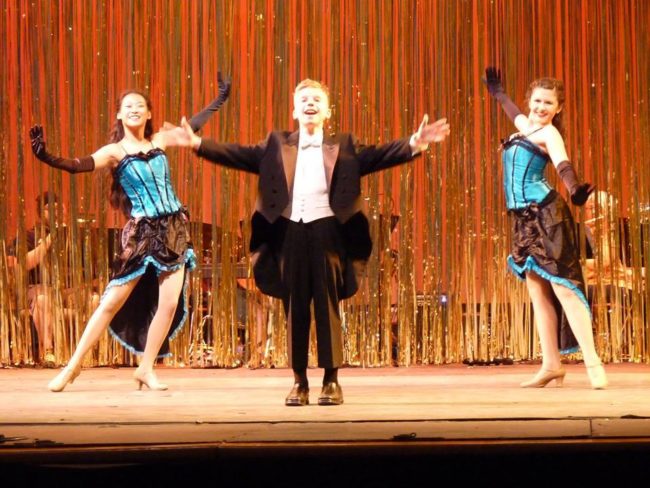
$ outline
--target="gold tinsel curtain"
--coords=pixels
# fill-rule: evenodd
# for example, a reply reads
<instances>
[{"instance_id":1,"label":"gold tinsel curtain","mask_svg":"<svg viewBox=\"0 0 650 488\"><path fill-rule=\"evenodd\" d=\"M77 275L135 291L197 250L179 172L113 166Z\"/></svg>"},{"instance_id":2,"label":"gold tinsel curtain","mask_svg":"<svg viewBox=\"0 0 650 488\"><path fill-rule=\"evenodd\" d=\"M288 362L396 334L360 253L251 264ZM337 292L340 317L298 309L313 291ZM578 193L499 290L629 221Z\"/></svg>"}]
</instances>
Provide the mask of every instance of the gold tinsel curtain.
<instances>
[{"instance_id":1,"label":"gold tinsel curtain","mask_svg":"<svg viewBox=\"0 0 650 488\"><path fill-rule=\"evenodd\" d=\"M509 95L523 108L526 85L540 75L564 79L567 90L565 113L567 151L582 175L616 196L619 203L613 218L624 223L609 239L622 250L633 275L630 291L613 297L597 282L594 313L598 349L607 361L648 361L647 305L650 293L640 276L650 254L650 172L644 158L649 154L650 3L640 0L465 0L461 1L383 0L92 1L4 0L1 11L0 38L4 66L0 80L0 364L30 364L33 360L33 334L26 297L25 232L36 223L35 197L44 190L56 191L63 203L51 220L55 243L42 273L54 308L56 361L66 362L91 311L92 292L101 293L108 280L109 262L124 220L107 205L108 181L104 175L71 176L50 170L32 157L27 130L34 122L44 125L49 149L66 156L87 155L106 142L119 92L132 86L151 93L155 125L192 114L217 94L217 71L233 77L232 98L204 129L204 134L223 140L254 144L273 128L292 128L292 88L304 77L319 79L330 85L333 117L328 131L352 131L363 141L374 144L412 133L426 111L431 118L448 117L453 135L413 164L366 178L364 188L375 244L364 288L344 305L347 362L365 366L425 364L507 356L516 360L534 357L539 353L525 287L506 272L509 233L502 193L499 141L513 129L479 81L487 64L501 66ZM280 304L259 295L250 285L247 249L256 179L201 162L188 151L170 151L174 184L191 214L193 239L202 267L191 280L192 305L186 327L173 343L173 363L199 366L286 365L284 320ZM90 365L130 363L132 358L106 336L86 362ZM17 237L18 264L12 265L6 253Z\"/></svg>"}]
</instances>

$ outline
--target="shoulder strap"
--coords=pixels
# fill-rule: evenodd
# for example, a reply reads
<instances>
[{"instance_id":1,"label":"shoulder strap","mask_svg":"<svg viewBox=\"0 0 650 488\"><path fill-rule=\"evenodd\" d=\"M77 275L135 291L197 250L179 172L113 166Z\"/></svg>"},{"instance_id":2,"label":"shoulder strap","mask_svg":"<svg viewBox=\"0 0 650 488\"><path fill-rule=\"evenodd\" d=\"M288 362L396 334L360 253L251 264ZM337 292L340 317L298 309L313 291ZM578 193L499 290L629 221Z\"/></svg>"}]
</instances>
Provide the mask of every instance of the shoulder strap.
<instances>
[{"instance_id":1,"label":"shoulder strap","mask_svg":"<svg viewBox=\"0 0 650 488\"><path fill-rule=\"evenodd\" d=\"M529 133L524 135L524 137L528 138L531 135L537 132L545 127L546 126L542 126L538 128Z\"/></svg>"}]
</instances>

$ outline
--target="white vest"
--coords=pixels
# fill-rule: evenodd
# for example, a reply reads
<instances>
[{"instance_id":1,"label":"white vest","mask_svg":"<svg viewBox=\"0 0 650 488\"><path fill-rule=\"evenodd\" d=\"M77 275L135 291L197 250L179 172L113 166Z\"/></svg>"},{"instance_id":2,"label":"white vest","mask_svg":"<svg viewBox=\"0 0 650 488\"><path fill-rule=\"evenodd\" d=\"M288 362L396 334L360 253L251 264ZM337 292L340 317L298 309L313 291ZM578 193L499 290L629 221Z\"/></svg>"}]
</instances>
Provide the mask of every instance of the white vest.
<instances>
[{"instance_id":1,"label":"white vest","mask_svg":"<svg viewBox=\"0 0 650 488\"><path fill-rule=\"evenodd\" d=\"M311 136L300 134L293 188L291 201L282 215L295 222L302 221L306 223L334 215L329 203L329 191L326 178L322 147L323 135L322 131Z\"/></svg>"}]
</instances>

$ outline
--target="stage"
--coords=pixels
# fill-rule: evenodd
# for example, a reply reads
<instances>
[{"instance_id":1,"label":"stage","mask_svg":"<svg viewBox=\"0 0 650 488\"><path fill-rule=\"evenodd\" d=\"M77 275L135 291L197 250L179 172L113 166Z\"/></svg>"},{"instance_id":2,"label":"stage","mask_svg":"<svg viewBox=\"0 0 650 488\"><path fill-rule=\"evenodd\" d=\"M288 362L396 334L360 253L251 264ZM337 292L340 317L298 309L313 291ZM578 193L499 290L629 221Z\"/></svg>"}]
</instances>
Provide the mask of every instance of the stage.
<instances>
[{"instance_id":1,"label":"stage","mask_svg":"<svg viewBox=\"0 0 650 488\"><path fill-rule=\"evenodd\" d=\"M336 460L338 466L353 463L366 481L389 482L392 471L415 461L420 468L437 466L438 475L445 475L445 469L469 463L476 468L476 459L499 461L489 466L547 458L582 459L586 465L599 456L607 462L609 475L615 467L625 473L637 457L646 460L650 451L650 366L626 364L606 365L611 386L605 390L591 390L583 365L569 364L563 388L523 389L517 385L537 371L539 364L469 367L462 365L371 369L345 368L339 373L346 403L335 408L316 405L322 370L310 369L311 405L304 407L287 407L282 403L293 382L289 369L158 369L159 379L169 384L169 391L136 391L131 368L87 368L63 393L50 393L45 386L56 370L21 368L0 370L0 465L29 473L70 474L84 465L83 475L98 471L116 473L153 465L161 476L171 466L192 467L194 474L221 472L221 479L261 481L265 465L281 471L290 469L291 459L311 460L313 470L323 469L323 459ZM597 462L591 470L605 467Z\"/></svg>"}]
</instances>

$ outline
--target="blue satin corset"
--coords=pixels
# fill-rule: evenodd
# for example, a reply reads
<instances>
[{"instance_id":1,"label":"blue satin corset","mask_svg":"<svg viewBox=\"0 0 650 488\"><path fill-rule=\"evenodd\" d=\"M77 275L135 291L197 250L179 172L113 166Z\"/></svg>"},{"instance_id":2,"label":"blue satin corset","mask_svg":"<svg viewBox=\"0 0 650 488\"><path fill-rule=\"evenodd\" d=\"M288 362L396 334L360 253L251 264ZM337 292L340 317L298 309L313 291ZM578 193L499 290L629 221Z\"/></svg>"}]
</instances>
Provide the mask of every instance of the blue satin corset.
<instances>
[{"instance_id":1,"label":"blue satin corset","mask_svg":"<svg viewBox=\"0 0 650 488\"><path fill-rule=\"evenodd\" d=\"M550 160L549 156L536 145L529 140L522 136L516 136L503 144L503 156L504 186L507 209L518 209L523 208L533 203L541 203L552 190L544 175L545 168Z\"/></svg>"},{"instance_id":2,"label":"blue satin corset","mask_svg":"<svg viewBox=\"0 0 650 488\"><path fill-rule=\"evenodd\" d=\"M132 204L131 217L135 218L142 217L158 217L178 212L182 206L175 193L171 184L168 160L164 151L159 148L153 148L146 153L128 154L120 162L117 169L117 174L120 183Z\"/></svg>"}]
</instances>

